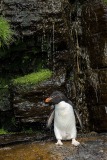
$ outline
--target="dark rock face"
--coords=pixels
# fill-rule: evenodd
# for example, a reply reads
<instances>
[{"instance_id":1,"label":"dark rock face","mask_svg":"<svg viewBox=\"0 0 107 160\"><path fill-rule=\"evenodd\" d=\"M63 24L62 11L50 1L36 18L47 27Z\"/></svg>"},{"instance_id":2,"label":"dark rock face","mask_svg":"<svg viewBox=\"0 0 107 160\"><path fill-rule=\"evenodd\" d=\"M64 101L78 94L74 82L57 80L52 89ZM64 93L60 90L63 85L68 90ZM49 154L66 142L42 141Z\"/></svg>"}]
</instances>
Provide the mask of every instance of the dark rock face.
<instances>
[{"instance_id":1,"label":"dark rock face","mask_svg":"<svg viewBox=\"0 0 107 160\"><path fill-rule=\"evenodd\" d=\"M88 50L88 53L89 59L87 67L84 71L86 72L87 79L86 77L86 92L87 106L90 114L89 118L91 122L91 126L93 130L100 131L102 131L107 130L107 127L105 123L106 123L107 119L106 104L107 106L106 100L105 100L107 96L106 88L107 84L106 80L107 66L106 46L107 40L106 36L107 32L107 30L105 27L107 24L107 19L106 6L103 5L103 4L96 2L91 2L88 7L83 7L82 13L83 15L82 23L83 33L83 38L81 46L86 47L84 48ZM91 11L93 10L94 12Z\"/></svg>"},{"instance_id":2,"label":"dark rock face","mask_svg":"<svg viewBox=\"0 0 107 160\"><path fill-rule=\"evenodd\" d=\"M13 102L12 100L14 110L14 114L16 119L16 121L24 123L28 123L41 122L45 124L46 127L46 122L48 117L50 114L52 110L51 106L50 106L47 104L45 104L45 99L51 94L53 90L57 90L59 88L64 88L63 86L63 82L58 82L58 79L56 84L53 80L52 78L50 81L44 82L37 86L38 85L29 86L29 88L26 87L28 86L14 86L12 92L14 93L13 98Z\"/></svg>"},{"instance_id":3,"label":"dark rock face","mask_svg":"<svg viewBox=\"0 0 107 160\"><path fill-rule=\"evenodd\" d=\"M5 15L6 18L8 18L15 28L19 33L18 34L30 36L37 32L39 30L43 28L44 20L45 16L49 16L47 15L52 13L54 14L55 14L55 10L58 13L60 10L61 5L60 1L57 1L53 4L51 0L47 1L45 1L39 0L41 1L33 0L28 0L26 1L22 0L18 1L14 0L3 0L1 6L2 4L2 15ZM57 7L57 8L55 7L56 5ZM54 13L53 12L54 9Z\"/></svg>"},{"instance_id":4,"label":"dark rock face","mask_svg":"<svg viewBox=\"0 0 107 160\"><path fill-rule=\"evenodd\" d=\"M27 51L32 50L32 45L40 48L36 52L40 57L43 61L43 55L45 52L46 63L48 67L52 69L54 73L53 78L49 81L45 82L38 86L34 86L28 89L22 89L22 86L13 88L14 95L12 104L13 102L14 113L17 121L26 122L36 122L44 117L45 121L51 109L45 109L43 100L48 96L55 90L60 90L66 94L68 98L70 98L77 107L79 112L80 112L84 127L84 130L94 130L99 132L103 131L107 131L107 64L107 40L106 36L107 32L107 7L103 5L102 1L90 1L84 2L82 0L76 3L75 1L62 1L62 2L54 0L43 1L29 0L25 1L21 0L20 1L12 0L2 0L1 6L2 12L1 12L11 23L13 27L16 31L16 35L30 41L32 38L32 43L25 48L23 52ZM35 62L32 59L32 64L36 64L38 58L34 58Z\"/></svg>"},{"instance_id":5,"label":"dark rock face","mask_svg":"<svg viewBox=\"0 0 107 160\"><path fill-rule=\"evenodd\" d=\"M35 0L29 1L3 0L1 4L1 14L6 17L11 24L13 29L15 30L15 35L24 40L21 42L12 46L10 51L6 60L3 59L3 64L5 64L7 70L4 72L8 72L9 65L15 64L15 67L11 67L13 73L17 73L18 70L23 73L27 72L32 71L32 67L38 65L38 61L45 62L47 68L47 66L53 70L57 69L60 70L59 74L55 78L55 79L50 81L45 84L43 84L39 87L34 86L28 89L22 89L22 86L19 87L15 86L13 90L12 95L13 100L11 102L14 111L14 115L17 122L30 123L41 121L46 121L48 116L50 112L50 108L48 111L47 107L44 107L44 96L47 97L47 91L51 95L51 87L54 86L55 90L59 88L65 81L66 68L66 60L69 58L66 58L66 53L68 53L67 48L67 41L66 28L65 23L62 17L61 1L41 1L43 0L37 1L33 1ZM62 63L63 59L65 62L62 68ZM26 58L26 57L28 57L29 63ZM1 69L5 66L2 65ZM55 64L59 64L56 67ZM1 65L2 63L2 58L1 60ZM39 89L35 89L35 87L38 88ZM60 57L57 56L60 54ZM4 70L2 69L2 73ZM70 59L69 64L70 66ZM66 50L66 52L63 51ZM22 59L23 56L23 61ZM27 67L26 65L27 62Z\"/></svg>"},{"instance_id":6,"label":"dark rock face","mask_svg":"<svg viewBox=\"0 0 107 160\"><path fill-rule=\"evenodd\" d=\"M69 21L68 25L72 32L71 32L70 36L72 36L71 43L75 44L74 45L74 56L73 58L75 71L74 75L74 79L76 91L75 94L74 99L77 105L80 112L82 112L82 117L84 126L86 126L92 130L101 131L105 131L107 130L107 126L105 124L106 120L107 122L106 101L106 88L107 84L105 80L106 78L106 71L107 73L106 66L107 68L106 61L106 46L107 40L106 38L107 30L105 27L107 23L106 8L100 1L86 1L88 2L83 4L77 3L78 7L76 9L74 13L76 12L76 14L71 13L71 21ZM78 98L75 97L77 96Z\"/></svg>"},{"instance_id":7,"label":"dark rock face","mask_svg":"<svg viewBox=\"0 0 107 160\"><path fill-rule=\"evenodd\" d=\"M63 17L60 0L56 1L49 0L44 1L40 0L38 1L34 0L28 1L3 0L1 4L1 14L6 17L9 22L10 22L12 27L15 32L16 41L18 39L17 43L12 45L10 50L9 48L8 53L7 59L0 59L1 60L1 64L3 64L0 70L3 71L4 66L4 64L6 69L5 73L9 68L13 73L21 72L25 74L27 72L31 72L38 68L38 62L41 62L42 66L45 62L45 67L49 66L49 68L53 69L54 61L54 56L52 55L54 51L59 51L66 50L67 48L67 38L66 25L62 17ZM11 67L12 63L15 67ZM42 61L41 59L42 56ZM8 62L8 67L7 65Z\"/></svg>"}]
</instances>

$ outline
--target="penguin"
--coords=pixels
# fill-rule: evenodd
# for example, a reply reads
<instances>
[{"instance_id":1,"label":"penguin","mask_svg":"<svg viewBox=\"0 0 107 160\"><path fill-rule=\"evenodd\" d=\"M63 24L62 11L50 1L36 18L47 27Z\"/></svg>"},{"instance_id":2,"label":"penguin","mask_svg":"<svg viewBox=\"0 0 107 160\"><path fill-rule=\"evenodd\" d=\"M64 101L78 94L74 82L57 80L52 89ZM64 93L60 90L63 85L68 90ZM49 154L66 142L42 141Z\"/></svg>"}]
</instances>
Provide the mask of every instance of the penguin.
<instances>
[{"instance_id":1,"label":"penguin","mask_svg":"<svg viewBox=\"0 0 107 160\"><path fill-rule=\"evenodd\" d=\"M54 94L58 96L56 97L60 96L61 97L68 103L72 106L73 106L73 108L75 115L76 115L80 125L82 131L83 127L82 122L79 114L76 108L70 100L60 91L56 91L54 92L53 92L51 96L55 95ZM53 110L50 115L47 122L47 128L50 128L54 118L54 110ZM53 109L54 107L52 104L51 108ZM54 102L50 102L53 103L54 105Z\"/></svg>"},{"instance_id":2,"label":"penguin","mask_svg":"<svg viewBox=\"0 0 107 160\"><path fill-rule=\"evenodd\" d=\"M46 98L45 101L47 103L52 103L55 107L55 108L50 117L48 121L48 126L52 123L53 117L54 119L54 130L55 136L57 140L56 146L57 145L63 145L62 140L72 140L72 144L75 146L78 146L80 144L76 139L77 134L76 123L74 112L72 104L72 102L68 100L68 99L62 92L58 91L54 91L50 96L51 97Z\"/></svg>"}]
</instances>

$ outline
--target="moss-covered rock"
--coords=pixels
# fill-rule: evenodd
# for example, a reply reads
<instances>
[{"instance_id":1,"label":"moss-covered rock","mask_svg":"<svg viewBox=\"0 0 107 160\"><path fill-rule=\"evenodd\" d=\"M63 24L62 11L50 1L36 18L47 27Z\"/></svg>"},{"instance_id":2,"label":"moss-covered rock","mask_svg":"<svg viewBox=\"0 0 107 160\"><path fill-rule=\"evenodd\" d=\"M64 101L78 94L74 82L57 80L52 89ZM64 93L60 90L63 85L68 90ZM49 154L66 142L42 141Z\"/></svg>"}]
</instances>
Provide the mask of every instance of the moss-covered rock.
<instances>
[{"instance_id":1,"label":"moss-covered rock","mask_svg":"<svg viewBox=\"0 0 107 160\"><path fill-rule=\"evenodd\" d=\"M13 80L13 85L10 86L10 90L13 97L12 99L12 103L11 103L13 107L15 118L15 119L19 125L20 126L24 126L25 124L30 126L35 123L35 125L38 129L38 124L44 124L45 129L46 127L46 122L49 115L52 109L51 110L51 106L47 106L44 101L46 97L47 97L55 90L64 90L65 85L65 77L66 73L64 72L58 71L59 74L60 72L60 76L56 76L51 73L53 72L48 70L44 69L46 70L42 70L39 72L30 74L23 77L17 78Z\"/></svg>"},{"instance_id":2,"label":"moss-covered rock","mask_svg":"<svg viewBox=\"0 0 107 160\"><path fill-rule=\"evenodd\" d=\"M50 70L46 69L43 69L37 72L33 73L20 77L17 78L13 80L13 84L16 85L29 85L33 84L34 85L39 83L50 78L52 76L52 72Z\"/></svg>"}]
</instances>

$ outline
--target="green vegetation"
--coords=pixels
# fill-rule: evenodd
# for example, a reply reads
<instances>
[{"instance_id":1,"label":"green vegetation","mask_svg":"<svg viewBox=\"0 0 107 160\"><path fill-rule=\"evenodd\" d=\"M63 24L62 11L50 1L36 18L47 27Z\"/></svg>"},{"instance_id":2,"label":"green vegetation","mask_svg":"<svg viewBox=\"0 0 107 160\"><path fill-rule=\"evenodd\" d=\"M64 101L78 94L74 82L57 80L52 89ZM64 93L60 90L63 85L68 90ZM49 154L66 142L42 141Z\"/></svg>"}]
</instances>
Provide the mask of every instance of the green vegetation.
<instances>
[{"instance_id":1,"label":"green vegetation","mask_svg":"<svg viewBox=\"0 0 107 160\"><path fill-rule=\"evenodd\" d=\"M2 128L1 130L0 128L0 134L7 134L8 132Z\"/></svg>"},{"instance_id":2,"label":"green vegetation","mask_svg":"<svg viewBox=\"0 0 107 160\"><path fill-rule=\"evenodd\" d=\"M107 0L103 0L105 4L106 2L107 4Z\"/></svg>"},{"instance_id":3,"label":"green vegetation","mask_svg":"<svg viewBox=\"0 0 107 160\"><path fill-rule=\"evenodd\" d=\"M10 25L7 20L3 17L0 17L0 47L2 47L4 45L8 46L13 40L13 31L11 29Z\"/></svg>"},{"instance_id":4,"label":"green vegetation","mask_svg":"<svg viewBox=\"0 0 107 160\"><path fill-rule=\"evenodd\" d=\"M25 85L30 84L37 84L45 80L46 80L51 77L52 73L50 70L46 69L43 69L39 71L38 72L29 74L22 77L19 77L13 80L13 83L16 84L27 84Z\"/></svg>"},{"instance_id":5,"label":"green vegetation","mask_svg":"<svg viewBox=\"0 0 107 160\"><path fill-rule=\"evenodd\" d=\"M8 88L8 85L7 84L9 80L5 78L0 78L0 86L1 90L3 88Z\"/></svg>"}]
</instances>

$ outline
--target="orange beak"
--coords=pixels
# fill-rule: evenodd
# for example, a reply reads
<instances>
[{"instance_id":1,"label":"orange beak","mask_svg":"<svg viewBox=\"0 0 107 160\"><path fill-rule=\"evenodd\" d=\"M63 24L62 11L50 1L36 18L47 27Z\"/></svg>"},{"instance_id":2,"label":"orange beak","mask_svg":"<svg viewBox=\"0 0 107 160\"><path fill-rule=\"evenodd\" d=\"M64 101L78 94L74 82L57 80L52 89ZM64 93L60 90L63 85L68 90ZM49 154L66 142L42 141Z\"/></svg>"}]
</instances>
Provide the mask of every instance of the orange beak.
<instances>
[{"instance_id":1,"label":"orange beak","mask_svg":"<svg viewBox=\"0 0 107 160\"><path fill-rule=\"evenodd\" d=\"M53 99L49 97L50 98L46 98L45 101L46 103L51 101Z\"/></svg>"}]
</instances>

